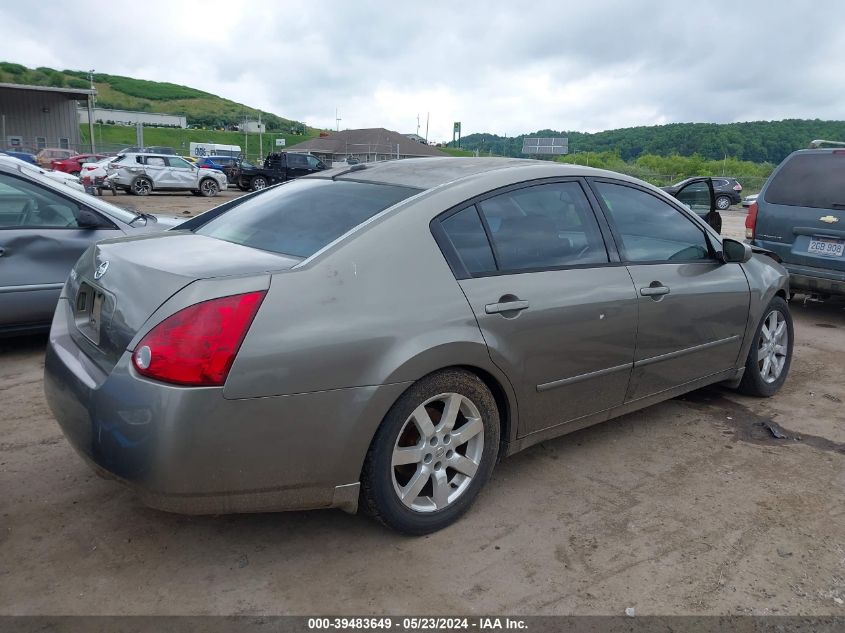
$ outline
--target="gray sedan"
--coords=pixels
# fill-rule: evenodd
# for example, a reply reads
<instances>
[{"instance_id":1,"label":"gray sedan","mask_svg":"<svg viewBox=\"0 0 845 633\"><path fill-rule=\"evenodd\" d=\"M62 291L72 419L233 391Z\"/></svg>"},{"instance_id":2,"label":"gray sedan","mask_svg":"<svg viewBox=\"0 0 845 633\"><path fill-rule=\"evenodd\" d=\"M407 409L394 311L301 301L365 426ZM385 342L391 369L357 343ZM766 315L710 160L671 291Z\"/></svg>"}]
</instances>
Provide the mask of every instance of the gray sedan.
<instances>
[{"instance_id":1,"label":"gray sedan","mask_svg":"<svg viewBox=\"0 0 845 633\"><path fill-rule=\"evenodd\" d=\"M45 330L49 327L63 284L75 262L90 245L101 239L170 228L181 222L181 218L159 218L124 210L38 174L35 170L21 168L10 160L0 160L0 335L5 335Z\"/></svg>"},{"instance_id":2,"label":"gray sedan","mask_svg":"<svg viewBox=\"0 0 845 633\"><path fill-rule=\"evenodd\" d=\"M167 233L100 242L80 259L63 290L52 326L45 366L45 388L49 404L70 442L98 471L132 486L147 505L179 513L215 513L337 507L351 512L361 507L395 530L418 535L445 527L467 510L489 478L497 460L531 445L718 382L761 396L774 395L788 375L793 341L786 273L771 257L717 234L690 209L713 204L712 188L700 181L674 198L643 182L611 172L544 162L504 159L425 158L335 169L275 187L210 211Z\"/></svg>"}]
</instances>

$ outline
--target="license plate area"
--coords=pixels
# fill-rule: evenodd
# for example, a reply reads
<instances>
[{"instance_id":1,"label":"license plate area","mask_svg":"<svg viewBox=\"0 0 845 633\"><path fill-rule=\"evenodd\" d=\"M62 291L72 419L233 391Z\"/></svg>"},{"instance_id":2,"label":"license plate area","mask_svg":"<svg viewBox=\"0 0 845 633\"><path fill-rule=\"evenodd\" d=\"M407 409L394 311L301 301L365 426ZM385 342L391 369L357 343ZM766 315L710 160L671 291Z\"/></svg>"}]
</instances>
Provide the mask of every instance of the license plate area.
<instances>
[{"instance_id":1,"label":"license plate area","mask_svg":"<svg viewBox=\"0 0 845 633\"><path fill-rule=\"evenodd\" d=\"M811 236L807 251L809 253L831 258L842 257L845 252L845 240L838 239L819 236Z\"/></svg>"},{"instance_id":2,"label":"license plate area","mask_svg":"<svg viewBox=\"0 0 845 633\"><path fill-rule=\"evenodd\" d=\"M102 322L102 310L105 297L103 293L83 281L77 294L74 309L74 317L77 328L83 335L96 345L99 345Z\"/></svg>"}]
</instances>

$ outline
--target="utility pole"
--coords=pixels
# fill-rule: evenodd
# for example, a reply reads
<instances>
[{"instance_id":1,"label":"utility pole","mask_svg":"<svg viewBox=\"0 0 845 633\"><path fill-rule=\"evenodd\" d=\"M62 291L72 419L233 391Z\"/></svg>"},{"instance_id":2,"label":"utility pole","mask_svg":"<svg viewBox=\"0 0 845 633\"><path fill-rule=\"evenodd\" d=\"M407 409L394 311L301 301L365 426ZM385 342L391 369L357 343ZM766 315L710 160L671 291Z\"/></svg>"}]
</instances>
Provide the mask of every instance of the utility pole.
<instances>
[{"instance_id":1,"label":"utility pole","mask_svg":"<svg viewBox=\"0 0 845 633\"><path fill-rule=\"evenodd\" d=\"M263 132L261 120L261 113L260 110L258 116L259 138L260 148L259 157L259 161L261 161L263 157Z\"/></svg>"},{"instance_id":2,"label":"utility pole","mask_svg":"<svg viewBox=\"0 0 845 633\"><path fill-rule=\"evenodd\" d=\"M336 106L336 131L339 132L339 124L342 119L341 118L339 115L338 109Z\"/></svg>"},{"instance_id":3,"label":"utility pole","mask_svg":"<svg viewBox=\"0 0 845 633\"><path fill-rule=\"evenodd\" d=\"M428 144L429 124L429 120L430 112L427 112L426 125L426 132L425 136L426 144Z\"/></svg>"},{"instance_id":4,"label":"utility pole","mask_svg":"<svg viewBox=\"0 0 845 633\"><path fill-rule=\"evenodd\" d=\"M416 135L419 136L420 126L420 117L418 112L417 117L417 124Z\"/></svg>"},{"instance_id":5,"label":"utility pole","mask_svg":"<svg viewBox=\"0 0 845 633\"><path fill-rule=\"evenodd\" d=\"M90 149L91 153L95 153L94 122L94 117L95 95L92 93L88 95L87 106L89 123ZM93 79L94 69L90 69L89 73L90 89L95 90Z\"/></svg>"}]
</instances>

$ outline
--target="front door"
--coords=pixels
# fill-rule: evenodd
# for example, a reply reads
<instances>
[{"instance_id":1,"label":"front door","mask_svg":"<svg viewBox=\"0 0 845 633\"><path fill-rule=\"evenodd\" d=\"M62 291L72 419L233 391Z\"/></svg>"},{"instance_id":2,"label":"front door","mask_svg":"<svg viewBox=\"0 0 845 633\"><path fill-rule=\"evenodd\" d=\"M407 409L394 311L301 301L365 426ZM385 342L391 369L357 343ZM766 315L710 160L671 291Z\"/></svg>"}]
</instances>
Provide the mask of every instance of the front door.
<instances>
[{"instance_id":1,"label":"front door","mask_svg":"<svg viewBox=\"0 0 845 633\"><path fill-rule=\"evenodd\" d=\"M674 206L657 194L628 183L593 180L592 185L610 221L622 259L627 265L637 293L639 320L634 368L626 400L634 400L736 367L748 314L750 297L748 283L741 265L721 263L712 245L716 240L686 212ZM709 183L700 182L701 196L710 195Z\"/></svg>"},{"instance_id":2,"label":"front door","mask_svg":"<svg viewBox=\"0 0 845 633\"><path fill-rule=\"evenodd\" d=\"M197 186L197 168L192 165L182 158L177 156L171 156L166 159L169 164L169 173L168 178L173 188L190 189Z\"/></svg>"},{"instance_id":3,"label":"front door","mask_svg":"<svg viewBox=\"0 0 845 633\"><path fill-rule=\"evenodd\" d=\"M0 327L48 323L52 317L62 287L72 267L88 246L99 240L121 235L119 230L79 228L76 217L79 209L77 204L21 178L0 173Z\"/></svg>"},{"instance_id":4,"label":"front door","mask_svg":"<svg viewBox=\"0 0 845 633\"><path fill-rule=\"evenodd\" d=\"M518 434L522 436L622 404L631 372L635 343L637 317L636 298L629 274L623 266L611 263L599 225L579 181L573 180L522 187L483 200L444 219L441 224L467 270L467 277L459 282L470 303L495 364L503 370L517 391L520 423Z\"/></svg>"}]
</instances>

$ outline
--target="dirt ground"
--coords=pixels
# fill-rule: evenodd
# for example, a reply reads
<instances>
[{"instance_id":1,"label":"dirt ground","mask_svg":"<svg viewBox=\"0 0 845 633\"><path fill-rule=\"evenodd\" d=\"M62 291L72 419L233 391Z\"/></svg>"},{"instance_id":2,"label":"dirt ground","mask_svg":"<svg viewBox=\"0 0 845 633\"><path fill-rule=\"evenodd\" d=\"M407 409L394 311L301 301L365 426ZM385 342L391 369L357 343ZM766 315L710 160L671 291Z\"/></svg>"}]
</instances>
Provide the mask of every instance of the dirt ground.
<instances>
[{"instance_id":1,"label":"dirt ground","mask_svg":"<svg viewBox=\"0 0 845 633\"><path fill-rule=\"evenodd\" d=\"M146 509L129 490L95 476L69 446L48 411L41 390L45 337L0 339L0 614L556 614L618 614L633 606L638 614L845 614L845 365L845 304L793 301L797 340L791 374L782 392L768 400L746 398L721 388L709 388L534 447L499 464L488 487L461 522L437 534L417 539L395 535L367 518L331 511L213 517L185 517ZM153 195L143 203L198 205L201 198ZM726 234L742 230L742 211L726 213ZM762 423L776 421L789 439L775 439Z\"/></svg>"},{"instance_id":2,"label":"dirt ground","mask_svg":"<svg viewBox=\"0 0 845 633\"><path fill-rule=\"evenodd\" d=\"M193 195L189 192L155 193L142 197L126 194L121 192L115 195L109 192L103 193L103 200L119 206L133 210L147 213L182 216L187 218L246 194L237 189L231 188L214 197L208 198Z\"/></svg>"}]
</instances>

